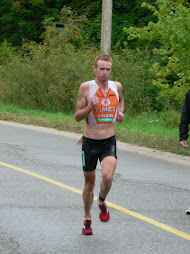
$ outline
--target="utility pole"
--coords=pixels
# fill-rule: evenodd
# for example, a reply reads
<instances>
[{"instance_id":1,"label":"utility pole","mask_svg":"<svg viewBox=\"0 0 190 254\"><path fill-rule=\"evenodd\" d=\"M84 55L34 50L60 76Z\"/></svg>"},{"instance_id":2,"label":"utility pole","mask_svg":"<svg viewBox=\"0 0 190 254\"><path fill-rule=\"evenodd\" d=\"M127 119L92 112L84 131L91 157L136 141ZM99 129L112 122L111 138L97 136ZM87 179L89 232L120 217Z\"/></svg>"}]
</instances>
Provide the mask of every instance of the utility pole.
<instances>
[{"instance_id":1,"label":"utility pole","mask_svg":"<svg viewBox=\"0 0 190 254\"><path fill-rule=\"evenodd\" d=\"M104 53L109 55L111 52L111 40L112 22L112 10L113 0L102 0L102 15L101 32L101 51L105 52Z\"/></svg>"}]
</instances>

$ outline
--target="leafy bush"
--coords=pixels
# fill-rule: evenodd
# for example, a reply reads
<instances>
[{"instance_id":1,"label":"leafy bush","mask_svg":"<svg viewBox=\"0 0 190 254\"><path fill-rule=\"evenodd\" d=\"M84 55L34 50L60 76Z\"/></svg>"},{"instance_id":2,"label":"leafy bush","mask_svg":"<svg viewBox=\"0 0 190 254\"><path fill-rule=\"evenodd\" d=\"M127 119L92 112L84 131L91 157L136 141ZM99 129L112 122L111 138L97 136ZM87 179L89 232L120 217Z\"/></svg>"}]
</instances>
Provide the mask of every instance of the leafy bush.
<instances>
[{"instance_id":1,"label":"leafy bush","mask_svg":"<svg viewBox=\"0 0 190 254\"><path fill-rule=\"evenodd\" d=\"M61 13L59 22L54 22L53 19L47 19L45 23L45 31L42 36L44 43L26 42L20 47L18 52L14 52L8 50L9 46L4 45L3 52L11 52L4 55L10 60L8 62L4 61L0 73L0 94L1 102L17 105L23 108L27 108L57 112L63 111L68 112L74 112L79 88L80 84L87 80L94 79L94 73L92 68L95 56L99 53L95 48L83 45L83 32L75 16L73 17L70 9L64 8ZM160 111L167 106L167 100L157 98L160 88L152 84L152 80L154 79L154 75L149 69L154 59L150 53L148 48L143 50L138 49L131 51L126 47L120 55L113 53L113 70L111 79L121 82L123 86L123 93L125 101L125 107L127 111L133 114L138 112L155 111ZM64 22L64 26L60 25Z\"/></svg>"},{"instance_id":2,"label":"leafy bush","mask_svg":"<svg viewBox=\"0 0 190 254\"><path fill-rule=\"evenodd\" d=\"M166 105L166 101L162 99L157 99L160 90L161 89L151 83L154 78L154 74L149 71L149 67L150 67L153 60L148 49L142 50L142 51L138 49L134 51L127 49L122 54L113 56L114 60L113 71L112 75L113 79L121 82L123 86L123 92L125 100L125 105L126 111L133 113L144 112L149 111L156 111L154 110L161 111Z\"/></svg>"},{"instance_id":3,"label":"leafy bush","mask_svg":"<svg viewBox=\"0 0 190 254\"><path fill-rule=\"evenodd\" d=\"M23 108L29 108L57 112L61 111L70 112L74 112L78 93L79 85L87 80L94 79L94 73L92 68L95 56L98 52L93 48L89 48L81 47L76 49L68 40L68 35L64 33L64 29L60 29L55 27L49 27L46 31L43 45L32 42L28 43L24 43L17 54L11 56L11 60L8 64L4 65L0 72L1 76L0 81L0 94L2 102L17 105ZM157 100L159 88L151 84L154 77L152 73L148 71L150 65L152 60L148 50L144 51L137 50L136 52L126 50L120 55L113 54L113 69L111 79L121 82L123 86L123 93L125 101L125 107L128 112L132 113L151 111L161 111L166 105L165 101Z\"/></svg>"},{"instance_id":4,"label":"leafy bush","mask_svg":"<svg viewBox=\"0 0 190 254\"><path fill-rule=\"evenodd\" d=\"M177 102L181 104L188 89L190 84L190 68L189 70L190 62L190 35L189 31L190 27L190 5L188 1L184 0L156 0L156 7L143 2L143 6L151 10L158 19L156 23L151 22L146 26L142 28L134 28L136 27L125 28L126 33L129 35L128 39L134 40L132 39L148 40L151 42L157 39L160 43L160 47L156 47L154 50L155 55L159 56L159 60L154 63L151 69L156 73L156 78L153 83L161 88L159 95L161 97L168 97L173 102Z\"/></svg>"},{"instance_id":5,"label":"leafy bush","mask_svg":"<svg viewBox=\"0 0 190 254\"><path fill-rule=\"evenodd\" d=\"M74 111L78 90L80 83L92 78L93 76L92 63L93 65L96 49L88 49L81 45L80 49L75 47L76 40L81 37L80 30L75 23L70 23L63 28L61 27L56 27L57 24L49 20L49 24L46 26L46 30L43 36L43 43L27 42L23 44L19 51L15 54L10 56L10 62L4 65L1 69L0 86L1 100L2 102L14 104L24 108L28 108L52 111L65 111L67 112Z\"/></svg>"},{"instance_id":6,"label":"leafy bush","mask_svg":"<svg viewBox=\"0 0 190 254\"><path fill-rule=\"evenodd\" d=\"M169 107L168 110L166 110L160 113L161 119L162 117L164 126L171 128L176 127L178 127L180 122L180 112L179 112L173 107Z\"/></svg>"},{"instance_id":7,"label":"leafy bush","mask_svg":"<svg viewBox=\"0 0 190 254\"><path fill-rule=\"evenodd\" d=\"M3 67L2 73L3 77L0 84L2 93L1 98L2 101L20 106L20 107L52 111L64 111L68 112L74 110L79 86L83 82L91 77L93 73L92 68L92 62L94 59L94 52L91 50L81 51L82 50L75 51L72 45L67 44L61 47L63 49L57 49L55 52L45 45L38 45L29 43L24 45L26 51L28 48L29 54L23 55L15 55L11 63L8 65Z\"/></svg>"}]
</instances>

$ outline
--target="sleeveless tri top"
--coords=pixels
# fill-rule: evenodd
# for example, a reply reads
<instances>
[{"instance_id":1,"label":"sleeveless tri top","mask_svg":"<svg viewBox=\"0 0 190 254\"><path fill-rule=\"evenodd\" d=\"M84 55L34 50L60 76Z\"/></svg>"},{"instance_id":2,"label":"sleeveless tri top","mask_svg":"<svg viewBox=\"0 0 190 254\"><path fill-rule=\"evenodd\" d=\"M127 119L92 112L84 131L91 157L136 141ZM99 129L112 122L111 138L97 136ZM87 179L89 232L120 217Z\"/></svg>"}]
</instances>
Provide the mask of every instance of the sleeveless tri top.
<instances>
[{"instance_id":1,"label":"sleeveless tri top","mask_svg":"<svg viewBox=\"0 0 190 254\"><path fill-rule=\"evenodd\" d=\"M106 98L103 94L100 87L96 84L95 80L91 80L93 81L89 81L90 88L89 103L94 94L97 94L99 101L95 108L91 111L86 120L87 124L91 124L110 123L115 123L117 115L117 108L119 100L119 97L116 84L112 81L108 81L108 92Z\"/></svg>"}]
</instances>

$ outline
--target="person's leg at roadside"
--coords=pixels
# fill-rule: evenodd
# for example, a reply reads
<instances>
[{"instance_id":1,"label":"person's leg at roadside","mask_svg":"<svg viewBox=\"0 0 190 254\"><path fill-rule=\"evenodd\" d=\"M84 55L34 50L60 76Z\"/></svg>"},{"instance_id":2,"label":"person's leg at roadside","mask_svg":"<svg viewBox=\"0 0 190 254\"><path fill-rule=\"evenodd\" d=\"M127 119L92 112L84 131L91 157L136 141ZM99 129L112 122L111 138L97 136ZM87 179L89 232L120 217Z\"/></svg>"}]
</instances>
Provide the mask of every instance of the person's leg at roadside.
<instances>
[{"instance_id":1,"label":"person's leg at roadside","mask_svg":"<svg viewBox=\"0 0 190 254\"><path fill-rule=\"evenodd\" d=\"M117 162L117 160L115 157L111 156L107 156L101 161L102 171L102 180L100 184L100 191L98 200L98 204L100 211L99 217L102 222L105 222L109 220L110 216L109 212L106 205L105 200L111 188L112 184L113 177L115 170Z\"/></svg>"},{"instance_id":2,"label":"person's leg at roadside","mask_svg":"<svg viewBox=\"0 0 190 254\"><path fill-rule=\"evenodd\" d=\"M91 235L93 234L91 226L91 219L92 221L91 212L91 208L94 196L95 177L95 170L89 172L85 172L84 170L85 184L83 192L84 213L84 225L82 230L82 234L85 235Z\"/></svg>"}]
</instances>

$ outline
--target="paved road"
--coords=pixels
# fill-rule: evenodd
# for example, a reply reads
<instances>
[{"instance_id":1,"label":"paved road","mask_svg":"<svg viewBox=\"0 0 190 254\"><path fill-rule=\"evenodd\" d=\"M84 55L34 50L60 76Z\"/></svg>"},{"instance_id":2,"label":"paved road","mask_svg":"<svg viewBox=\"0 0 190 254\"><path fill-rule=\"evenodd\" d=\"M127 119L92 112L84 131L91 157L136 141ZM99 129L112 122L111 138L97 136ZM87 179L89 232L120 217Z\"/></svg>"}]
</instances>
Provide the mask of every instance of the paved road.
<instances>
[{"instance_id":1,"label":"paved road","mask_svg":"<svg viewBox=\"0 0 190 254\"><path fill-rule=\"evenodd\" d=\"M190 159L156 151L134 147L118 142L118 163L112 189L107 199L111 216L110 223L101 223L98 218L98 210L95 200L92 208L94 236L82 236L81 232L83 221L83 207L81 194L83 186L83 175L81 169L81 146L76 144L79 135L74 134L70 135L66 133L38 127L28 126L0 121L0 254L35 254L90 253L99 254L108 253L151 254L177 254L190 252L190 217L184 213L190 202ZM95 195L98 194L101 175L100 167L98 164L96 182Z\"/></svg>"}]
</instances>

